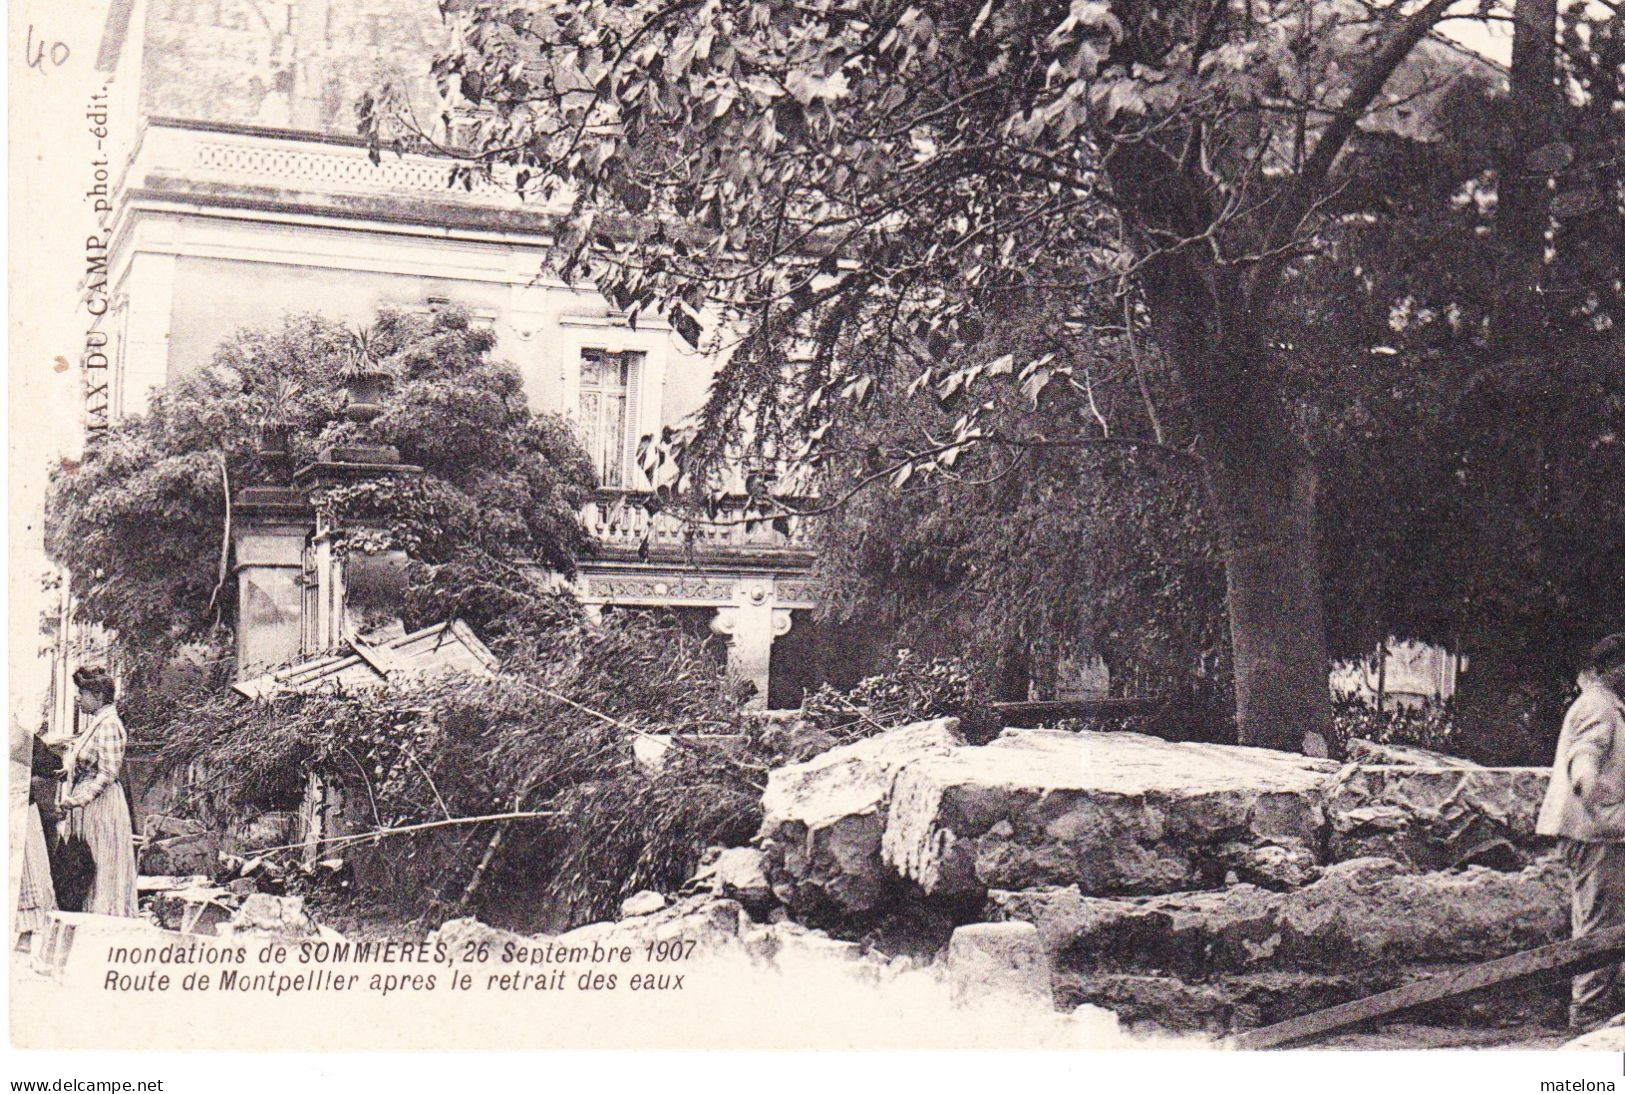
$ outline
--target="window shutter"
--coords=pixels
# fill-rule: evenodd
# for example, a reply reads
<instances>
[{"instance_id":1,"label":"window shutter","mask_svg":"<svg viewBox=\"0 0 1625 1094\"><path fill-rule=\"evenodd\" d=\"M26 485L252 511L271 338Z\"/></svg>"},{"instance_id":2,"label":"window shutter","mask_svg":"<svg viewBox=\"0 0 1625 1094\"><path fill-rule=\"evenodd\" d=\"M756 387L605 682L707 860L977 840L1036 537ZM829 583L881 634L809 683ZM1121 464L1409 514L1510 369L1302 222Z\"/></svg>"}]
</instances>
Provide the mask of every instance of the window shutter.
<instances>
[{"instance_id":1,"label":"window shutter","mask_svg":"<svg viewBox=\"0 0 1625 1094\"><path fill-rule=\"evenodd\" d=\"M638 489L647 486L645 478L637 462L637 452L642 433L641 394L644 359L643 353L627 353L625 357L627 366L626 414L624 468L623 481L628 489Z\"/></svg>"}]
</instances>

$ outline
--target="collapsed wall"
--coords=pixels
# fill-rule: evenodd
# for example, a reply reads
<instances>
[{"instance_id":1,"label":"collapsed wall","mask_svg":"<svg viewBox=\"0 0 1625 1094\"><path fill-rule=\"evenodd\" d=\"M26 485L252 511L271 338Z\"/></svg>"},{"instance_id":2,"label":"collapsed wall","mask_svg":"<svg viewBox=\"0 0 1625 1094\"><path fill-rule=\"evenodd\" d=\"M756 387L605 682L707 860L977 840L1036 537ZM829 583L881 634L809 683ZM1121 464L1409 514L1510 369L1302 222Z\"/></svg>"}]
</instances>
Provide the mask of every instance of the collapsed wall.
<instances>
[{"instance_id":1,"label":"collapsed wall","mask_svg":"<svg viewBox=\"0 0 1625 1094\"><path fill-rule=\"evenodd\" d=\"M1547 774L1541 769L1488 769L1406 753L1403 763L1336 763L1262 749L1167 741L1136 734L1009 730L985 747L963 745L949 719L898 729L772 773L764 800L761 866L775 896L799 919L862 924L906 904L950 909L956 918L1033 922L1051 954L1059 1005L1106 1005L1124 1017L1173 1027L1223 1029L1271 1022L1383 989L1452 965L1500 956L1562 938L1567 930L1566 876L1533 829ZM1552 991L1538 987L1512 1001L1526 1010Z\"/></svg>"}]
</instances>

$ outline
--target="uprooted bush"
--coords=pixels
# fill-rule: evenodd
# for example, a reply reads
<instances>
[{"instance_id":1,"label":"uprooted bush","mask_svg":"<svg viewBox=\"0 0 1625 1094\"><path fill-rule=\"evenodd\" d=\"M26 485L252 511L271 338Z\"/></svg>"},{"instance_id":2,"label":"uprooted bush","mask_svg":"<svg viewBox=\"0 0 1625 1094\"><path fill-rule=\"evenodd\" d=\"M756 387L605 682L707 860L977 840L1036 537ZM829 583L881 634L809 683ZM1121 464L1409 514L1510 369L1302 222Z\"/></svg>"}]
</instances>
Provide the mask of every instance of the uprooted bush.
<instances>
[{"instance_id":1,"label":"uprooted bush","mask_svg":"<svg viewBox=\"0 0 1625 1094\"><path fill-rule=\"evenodd\" d=\"M347 823L360 831L386 833L367 843L337 843L325 852L352 858L362 890L408 914L476 912L494 920L557 927L606 917L623 897L644 887L670 891L692 874L706 846L746 842L760 823L760 793L774 758L738 719L738 700L716 663L669 618L617 614L600 626L573 625L539 636L493 677L453 677L345 694L291 695L256 701L218 695L183 704L163 727L162 767L193 771L183 811L219 823L298 806L311 772L344 791ZM640 738L665 751L657 764L639 763L632 746ZM508 814L538 815L467 823L469 819ZM387 833L411 825L437 825L405 833Z\"/></svg>"}]
</instances>

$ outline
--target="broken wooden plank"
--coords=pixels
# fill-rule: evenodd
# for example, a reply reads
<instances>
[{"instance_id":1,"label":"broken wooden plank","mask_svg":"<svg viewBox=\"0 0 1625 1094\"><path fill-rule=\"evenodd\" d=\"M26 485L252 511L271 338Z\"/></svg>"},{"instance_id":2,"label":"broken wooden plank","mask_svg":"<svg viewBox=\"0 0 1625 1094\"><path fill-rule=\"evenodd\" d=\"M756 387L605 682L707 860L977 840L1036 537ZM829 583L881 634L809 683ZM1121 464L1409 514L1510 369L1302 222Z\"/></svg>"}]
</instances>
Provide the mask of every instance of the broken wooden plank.
<instances>
[{"instance_id":1,"label":"broken wooden plank","mask_svg":"<svg viewBox=\"0 0 1625 1094\"><path fill-rule=\"evenodd\" d=\"M1414 982L1374 995L1236 1035L1228 1040L1229 1047L1248 1049L1272 1048L1313 1038L1333 1031L1422 1005L1537 974L1563 972L1577 974L1625 959L1625 925L1507 956Z\"/></svg>"}]
</instances>

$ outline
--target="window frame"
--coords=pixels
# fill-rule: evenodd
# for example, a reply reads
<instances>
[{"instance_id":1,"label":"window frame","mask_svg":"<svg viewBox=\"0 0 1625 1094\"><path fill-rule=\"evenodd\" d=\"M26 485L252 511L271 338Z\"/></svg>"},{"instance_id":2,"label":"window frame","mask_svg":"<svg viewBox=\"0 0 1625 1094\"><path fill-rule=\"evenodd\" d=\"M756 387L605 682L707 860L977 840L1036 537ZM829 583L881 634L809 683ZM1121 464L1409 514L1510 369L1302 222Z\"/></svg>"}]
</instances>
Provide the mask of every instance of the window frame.
<instances>
[{"instance_id":1,"label":"window frame","mask_svg":"<svg viewBox=\"0 0 1625 1094\"><path fill-rule=\"evenodd\" d=\"M635 490L635 462L633 449L639 434L641 383L649 355L643 350L589 345L580 347L577 356L577 379L574 411L583 444L586 448L602 490ZM587 382L587 364L589 360L618 363L621 383L615 387L604 384L602 379L592 385ZM613 448L607 447L605 435L609 400L616 396L622 400L622 410L618 436ZM598 397L596 420L589 424L585 401L589 395ZM613 453L614 482L610 474Z\"/></svg>"}]
</instances>

